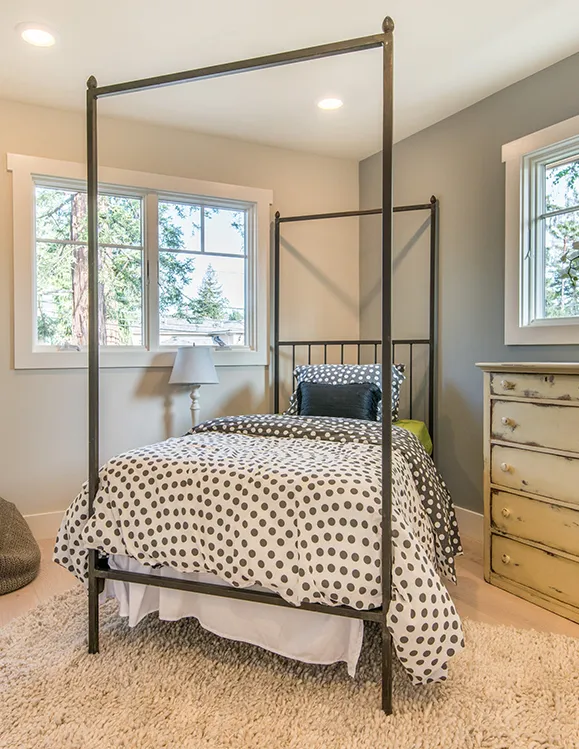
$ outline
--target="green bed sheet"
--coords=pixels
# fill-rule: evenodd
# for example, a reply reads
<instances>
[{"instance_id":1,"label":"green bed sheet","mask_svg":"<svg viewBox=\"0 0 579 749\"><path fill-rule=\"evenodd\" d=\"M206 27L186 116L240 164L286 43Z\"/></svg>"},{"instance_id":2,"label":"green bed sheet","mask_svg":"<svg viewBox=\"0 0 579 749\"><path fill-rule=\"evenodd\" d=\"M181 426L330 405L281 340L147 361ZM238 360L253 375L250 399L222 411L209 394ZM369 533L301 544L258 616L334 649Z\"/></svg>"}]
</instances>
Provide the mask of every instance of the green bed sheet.
<instances>
[{"instance_id":1,"label":"green bed sheet","mask_svg":"<svg viewBox=\"0 0 579 749\"><path fill-rule=\"evenodd\" d=\"M432 454L432 441L425 423L421 421L405 419L394 422L394 425L401 427L413 433L419 440L429 455Z\"/></svg>"}]
</instances>

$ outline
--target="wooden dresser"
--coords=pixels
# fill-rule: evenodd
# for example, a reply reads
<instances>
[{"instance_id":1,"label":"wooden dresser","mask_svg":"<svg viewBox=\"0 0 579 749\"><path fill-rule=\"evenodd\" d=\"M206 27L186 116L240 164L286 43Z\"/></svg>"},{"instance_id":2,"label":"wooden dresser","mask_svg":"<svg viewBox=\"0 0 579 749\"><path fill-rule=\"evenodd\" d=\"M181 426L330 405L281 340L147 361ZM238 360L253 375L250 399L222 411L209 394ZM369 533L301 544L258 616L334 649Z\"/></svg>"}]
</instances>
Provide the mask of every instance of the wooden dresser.
<instances>
[{"instance_id":1,"label":"wooden dresser","mask_svg":"<svg viewBox=\"0 0 579 749\"><path fill-rule=\"evenodd\" d=\"M579 623L579 364L513 363L477 364L484 372L484 556L485 578L490 583Z\"/></svg>"}]
</instances>

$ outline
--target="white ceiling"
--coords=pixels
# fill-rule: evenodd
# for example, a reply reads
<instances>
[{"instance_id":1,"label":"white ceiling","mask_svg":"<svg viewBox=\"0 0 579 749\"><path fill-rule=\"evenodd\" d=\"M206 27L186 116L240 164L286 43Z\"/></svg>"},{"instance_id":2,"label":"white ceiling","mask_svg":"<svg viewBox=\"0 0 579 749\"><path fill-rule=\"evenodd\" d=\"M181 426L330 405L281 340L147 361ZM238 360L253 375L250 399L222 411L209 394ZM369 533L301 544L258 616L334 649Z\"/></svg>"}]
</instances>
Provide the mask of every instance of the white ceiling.
<instances>
[{"instance_id":1,"label":"white ceiling","mask_svg":"<svg viewBox=\"0 0 579 749\"><path fill-rule=\"evenodd\" d=\"M188 0L2 0L0 7L0 97L73 109L83 109L86 77L94 73L100 85L277 52L380 32L383 15L390 14L395 22L395 130L397 141L579 50L579 0L488 0L479 3L462 0L291 0L210 0L203 2ZM148 121L291 148L359 159L380 149L381 71L379 50L332 59L107 99L100 103L101 114ZM13 29L19 22L40 21L58 32L58 45L49 49L34 48L24 43ZM343 109L323 113L314 105L318 99L332 95L344 99Z\"/></svg>"}]
</instances>

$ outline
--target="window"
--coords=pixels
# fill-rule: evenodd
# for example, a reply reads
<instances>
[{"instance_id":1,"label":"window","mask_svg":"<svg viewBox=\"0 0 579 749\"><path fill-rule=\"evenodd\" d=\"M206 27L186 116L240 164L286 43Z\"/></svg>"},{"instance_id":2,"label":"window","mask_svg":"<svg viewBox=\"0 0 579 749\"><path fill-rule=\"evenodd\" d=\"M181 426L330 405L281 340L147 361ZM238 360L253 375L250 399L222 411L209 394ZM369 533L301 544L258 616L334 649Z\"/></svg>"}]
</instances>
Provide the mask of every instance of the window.
<instances>
[{"instance_id":1,"label":"window","mask_svg":"<svg viewBox=\"0 0 579 749\"><path fill-rule=\"evenodd\" d=\"M217 347L217 364L265 364L267 360L267 298L270 191L101 168L98 205L100 298L99 323L103 366L170 366L174 349L181 345L209 345ZM85 367L88 335L87 197L82 165L9 155L9 169L13 172L14 198L15 316L15 367Z\"/></svg>"},{"instance_id":2,"label":"window","mask_svg":"<svg viewBox=\"0 0 579 749\"><path fill-rule=\"evenodd\" d=\"M575 158L556 163L543 164L537 168L537 177L540 181L541 195L541 212L537 216L537 235L535 253L538 262L537 275L539 279L536 290L536 304L535 315L537 319L570 318L579 316L579 269L577 262L579 255L579 147Z\"/></svg>"},{"instance_id":3,"label":"window","mask_svg":"<svg viewBox=\"0 0 579 749\"><path fill-rule=\"evenodd\" d=\"M158 200L159 259L159 337L161 345L186 345L190 343L210 343L216 340L226 345L245 345L246 298L245 283L247 257L246 238L247 208L230 209L211 205Z\"/></svg>"},{"instance_id":4,"label":"window","mask_svg":"<svg viewBox=\"0 0 579 749\"><path fill-rule=\"evenodd\" d=\"M509 344L579 344L579 117L573 119L539 132L503 147L503 159L506 163L506 225L505 342Z\"/></svg>"},{"instance_id":5,"label":"window","mask_svg":"<svg viewBox=\"0 0 579 749\"><path fill-rule=\"evenodd\" d=\"M80 189L51 186L44 180L35 183L35 270L36 292L36 345L68 348L88 346L87 195ZM99 194L99 272L102 283L100 303L100 323L101 345L143 346L143 280L144 276L143 199L138 195Z\"/></svg>"},{"instance_id":6,"label":"window","mask_svg":"<svg viewBox=\"0 0 579 749\"><path fill-rule=\"evenodd\" d=\"M526 281L523 297L522 319L524 324L529 325L576 319L579 315L579 268L577 264L579 252L579 143L569 152L569 147L565 145L526 155L523 160L524 194L528 195L527 216L522 225L526 236L522 237L524 277Z\"/></svg>"}]
</instances>

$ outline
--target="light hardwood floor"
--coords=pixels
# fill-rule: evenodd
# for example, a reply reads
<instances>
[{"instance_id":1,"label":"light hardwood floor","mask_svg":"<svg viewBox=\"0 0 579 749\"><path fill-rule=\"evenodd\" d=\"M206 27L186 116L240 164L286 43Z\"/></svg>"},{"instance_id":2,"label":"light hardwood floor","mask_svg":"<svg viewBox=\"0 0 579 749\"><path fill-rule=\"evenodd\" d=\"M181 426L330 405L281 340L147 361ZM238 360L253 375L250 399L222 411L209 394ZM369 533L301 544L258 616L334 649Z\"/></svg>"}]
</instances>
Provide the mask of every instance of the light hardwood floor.
<instances>
[{"instance_id":1,"label":"light hardwood floor","mask_svg":"<svg viewBox=\"0 0 579 749\"><path fill-rule=\"evenodd\" d=\"M495 624L500 623L517 627L564 634L579 638L579 625L556 615L484 582L482 559L482 544L467 538L463 539L465 554L457 560L459 582L457 586L449 584L449 590L459 612L462 617ZM37 579L23 589L0 597L0 626L32 609L40 603L79 584L73 576L51 561L53 540L40 541L42 556L41 570Z\"/></svg>"},{"instance_id":2,"label":"light hardwood floor","mask_svg":"<svg viewBox=\"0 0 579 749\"><path fill-rule=\"evenodd\" d=\"M47 539L38 542L41 549L41 565L39 574L33 582L21 589L0 597L0 627L6 625L10 620L27 612L46 600L67 590L76 585L80 585L73 575L55 563L51 559L55 540Z\"/></svg>"}]
</instances>

